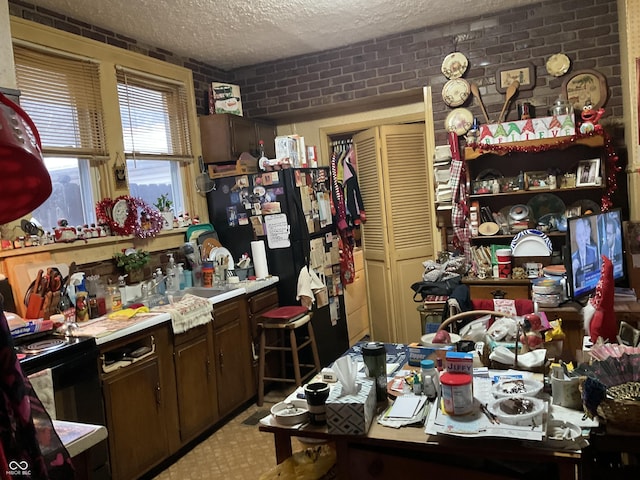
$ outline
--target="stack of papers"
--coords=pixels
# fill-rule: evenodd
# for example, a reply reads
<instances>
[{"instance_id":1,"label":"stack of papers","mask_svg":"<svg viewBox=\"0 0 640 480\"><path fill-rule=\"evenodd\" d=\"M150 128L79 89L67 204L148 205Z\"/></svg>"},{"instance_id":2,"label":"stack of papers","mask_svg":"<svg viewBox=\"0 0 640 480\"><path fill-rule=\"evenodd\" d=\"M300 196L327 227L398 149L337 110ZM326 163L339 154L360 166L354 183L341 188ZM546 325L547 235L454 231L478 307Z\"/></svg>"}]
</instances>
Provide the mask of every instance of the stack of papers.
<instances>
[{"instance_id":1,"label":"stack of papers","mask_svg":"<svg viewBox=\"0 0 640 480\"><path fill-rule=\"evenodd\" d=\"M426 416L429 411L429 405L427 397L422 395L407 394L397 397L393 404L384 412L378 417L378 423L385 426L396 428L416 424L422 425Z\"/></svg>"}]
</instances>

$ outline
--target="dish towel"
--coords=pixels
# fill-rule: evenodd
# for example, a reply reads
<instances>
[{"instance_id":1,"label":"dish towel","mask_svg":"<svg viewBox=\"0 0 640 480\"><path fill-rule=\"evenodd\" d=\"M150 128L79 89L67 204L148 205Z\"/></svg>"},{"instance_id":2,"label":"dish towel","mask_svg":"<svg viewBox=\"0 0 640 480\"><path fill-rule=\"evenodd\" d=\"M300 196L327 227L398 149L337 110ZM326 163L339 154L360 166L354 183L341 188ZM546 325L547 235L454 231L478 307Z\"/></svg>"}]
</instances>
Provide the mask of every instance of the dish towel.
<instances>
[{"instance_id":1,"label":"dish towel","mask_svg":"<svg viewBox=\"0 0 640 480\"><path fill-rule=\"evenodd\" d=\"M208 323L213 320L213 306L208 299L189 294L186 294L180 301L169 305L154 307L153 312L157 311L169 313L171 317L173 332L176 334L182 333L194 327Z\"/></svg>"}]
</instances>

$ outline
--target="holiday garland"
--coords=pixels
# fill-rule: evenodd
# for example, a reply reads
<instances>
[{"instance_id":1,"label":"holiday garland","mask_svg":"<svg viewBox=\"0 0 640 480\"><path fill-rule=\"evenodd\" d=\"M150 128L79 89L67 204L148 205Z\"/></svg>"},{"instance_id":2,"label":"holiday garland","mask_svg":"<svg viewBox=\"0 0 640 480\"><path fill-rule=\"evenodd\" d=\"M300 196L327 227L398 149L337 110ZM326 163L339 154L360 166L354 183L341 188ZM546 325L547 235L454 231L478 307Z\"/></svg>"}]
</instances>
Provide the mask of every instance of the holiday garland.
<instances>
[{"instance_id":1,"label":"holiday garland","mask_svg":"<svg viewBox=\"0 0 640 480\"><path fill-rule=\"evenodd\" d=\"M601 207L603 211L607 211L613 204L610 197L617 188L617 173L622 169L618 164L618 157L613 146L611 137L601 128L594 131L582 134L578 132L575 136L565 137L556 141L537 145L522 145L517 142L506 144L493 144L475 143L468 145L475 150L479 150L483 152L493 152L498 154L519 153L536 153L565 148L584 138L596 136L602 136L604 140L604 146L607 177L607 188L601 198Z\"/></svg>"},{"instance_id":2,"label":"holiday garland","mask_svg":"<svg viewBox=\"0 0 640 480\"><path fill-rule=\"evenodd\" d=\"M128 196L120 196L115 199L105 198L96 204L96 214L99 223L108 225L112 232L119 235L135 235L136 237L143 238L155 237L162 228L163 222L163 218L158 210L150 206L140 198ZM123 225L114 221L111 214L114 205L121 200L125 200L128 206L126 219ZM145 217L146 223L145 228L142 227L140 218Z\"/></svg>"}]
</instances>

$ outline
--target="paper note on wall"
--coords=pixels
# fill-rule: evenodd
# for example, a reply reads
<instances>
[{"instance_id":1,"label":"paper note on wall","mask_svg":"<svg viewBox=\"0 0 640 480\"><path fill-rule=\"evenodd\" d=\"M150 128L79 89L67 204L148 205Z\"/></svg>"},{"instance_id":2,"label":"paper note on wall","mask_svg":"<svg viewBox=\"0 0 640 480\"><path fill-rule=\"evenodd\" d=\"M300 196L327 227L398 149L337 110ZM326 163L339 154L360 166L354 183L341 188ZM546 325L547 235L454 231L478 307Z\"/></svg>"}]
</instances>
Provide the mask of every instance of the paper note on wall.
<instances>
[{"instance_id":1,"label":"paper note on wall","mask_svg":"<svg viewBox=\"0 0 640 480\"><path fill-rule=\"evenodd\" d=\"M311 239L311 250L310 259L311 267L315 269L320 269L324 268L325 264L324 245L322 238Z\"/></svg>"},{"instance_id":2,"label":"paper note on wall","mask_svg":"<svg viewBox=\"0 0 640 480\"><path fill-rule=\"evenodd\" d=\"M290 245L290 227L288 223L286 214L282 213L283 214L266 215L264 218L265 227L269 248L273 249L284 248L288 248Z\"/></svg>"}]
</instances>

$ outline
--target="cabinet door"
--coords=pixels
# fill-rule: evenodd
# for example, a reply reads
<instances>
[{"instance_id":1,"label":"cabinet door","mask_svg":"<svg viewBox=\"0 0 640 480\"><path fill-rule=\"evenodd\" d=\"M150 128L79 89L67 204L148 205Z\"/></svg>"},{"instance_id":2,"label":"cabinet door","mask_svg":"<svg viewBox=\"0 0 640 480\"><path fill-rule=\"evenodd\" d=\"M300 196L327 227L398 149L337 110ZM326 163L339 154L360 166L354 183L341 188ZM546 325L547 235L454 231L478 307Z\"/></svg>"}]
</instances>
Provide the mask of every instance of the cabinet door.
<instances>
[{"instance_id":1,"label":"cabinet door","mask_svg":"<svg viewBox=\"0 0 640 480\"><path fill-rule=\"evenodd\" d=\"M207 334L208 330L205 325L204 334L176 347L174 351L180 425L180 434L182 442L188 441L214 423L218 414L215 379L215 371L212 360L213 350L211 344L211 337Z\"/></svg>"},{"instance_id":2,"label":"cabinet door","mask_svg":"<svg viewBox=\"0 0 640 480\"><path fill-rule=\"evenodd\" d=\"M248 393L245 380L248 374L248 340L239 318L222 327L214 330L214 341L216 357L216 371L218 387L218 402L220 417L224 416L238 407L246 400Z\"/></svg>"},{"instance_id":3,"label":"cabinet door","mask_svg":"<svg viewBox=\"0 0 640 480\"><path fill-rule=\"evenodd\" d=\"M248 152L255 156L258 150L258 146L256 136L255 124L252 120L242 117L234 115L229 116L231 128L231 152L233 160L237 160L242 152Z\"/></svg>"},{"instance_id":4,"label":"cabinet door","mask_svg":"<svg viewBox=\"0 0 640 480\"><path fill-rule=\"evenodd\" d=\"M263 140L264 142L265 154L267 158L271 159L275 158L275 139L277 135L276 126L273 124L261 121L255 121L256 138L258 141Z\"/></svg>"},{"instance_id":5,"label":"cabinet door","mask_svg":"<svg viewBox=\"0 0 640 480\"><path fill-rule=\"evenodd\" d=\"M137 478L164 459L169 453L169 449L165 422L158 420L164 417L164 404L163 393L161 389L159 363L156 357L149 358L121 369L117 372L106 377L103 381L103 388L109 436L110 455L113 479L118 480Z\"/></svg>"}]
</instances>

